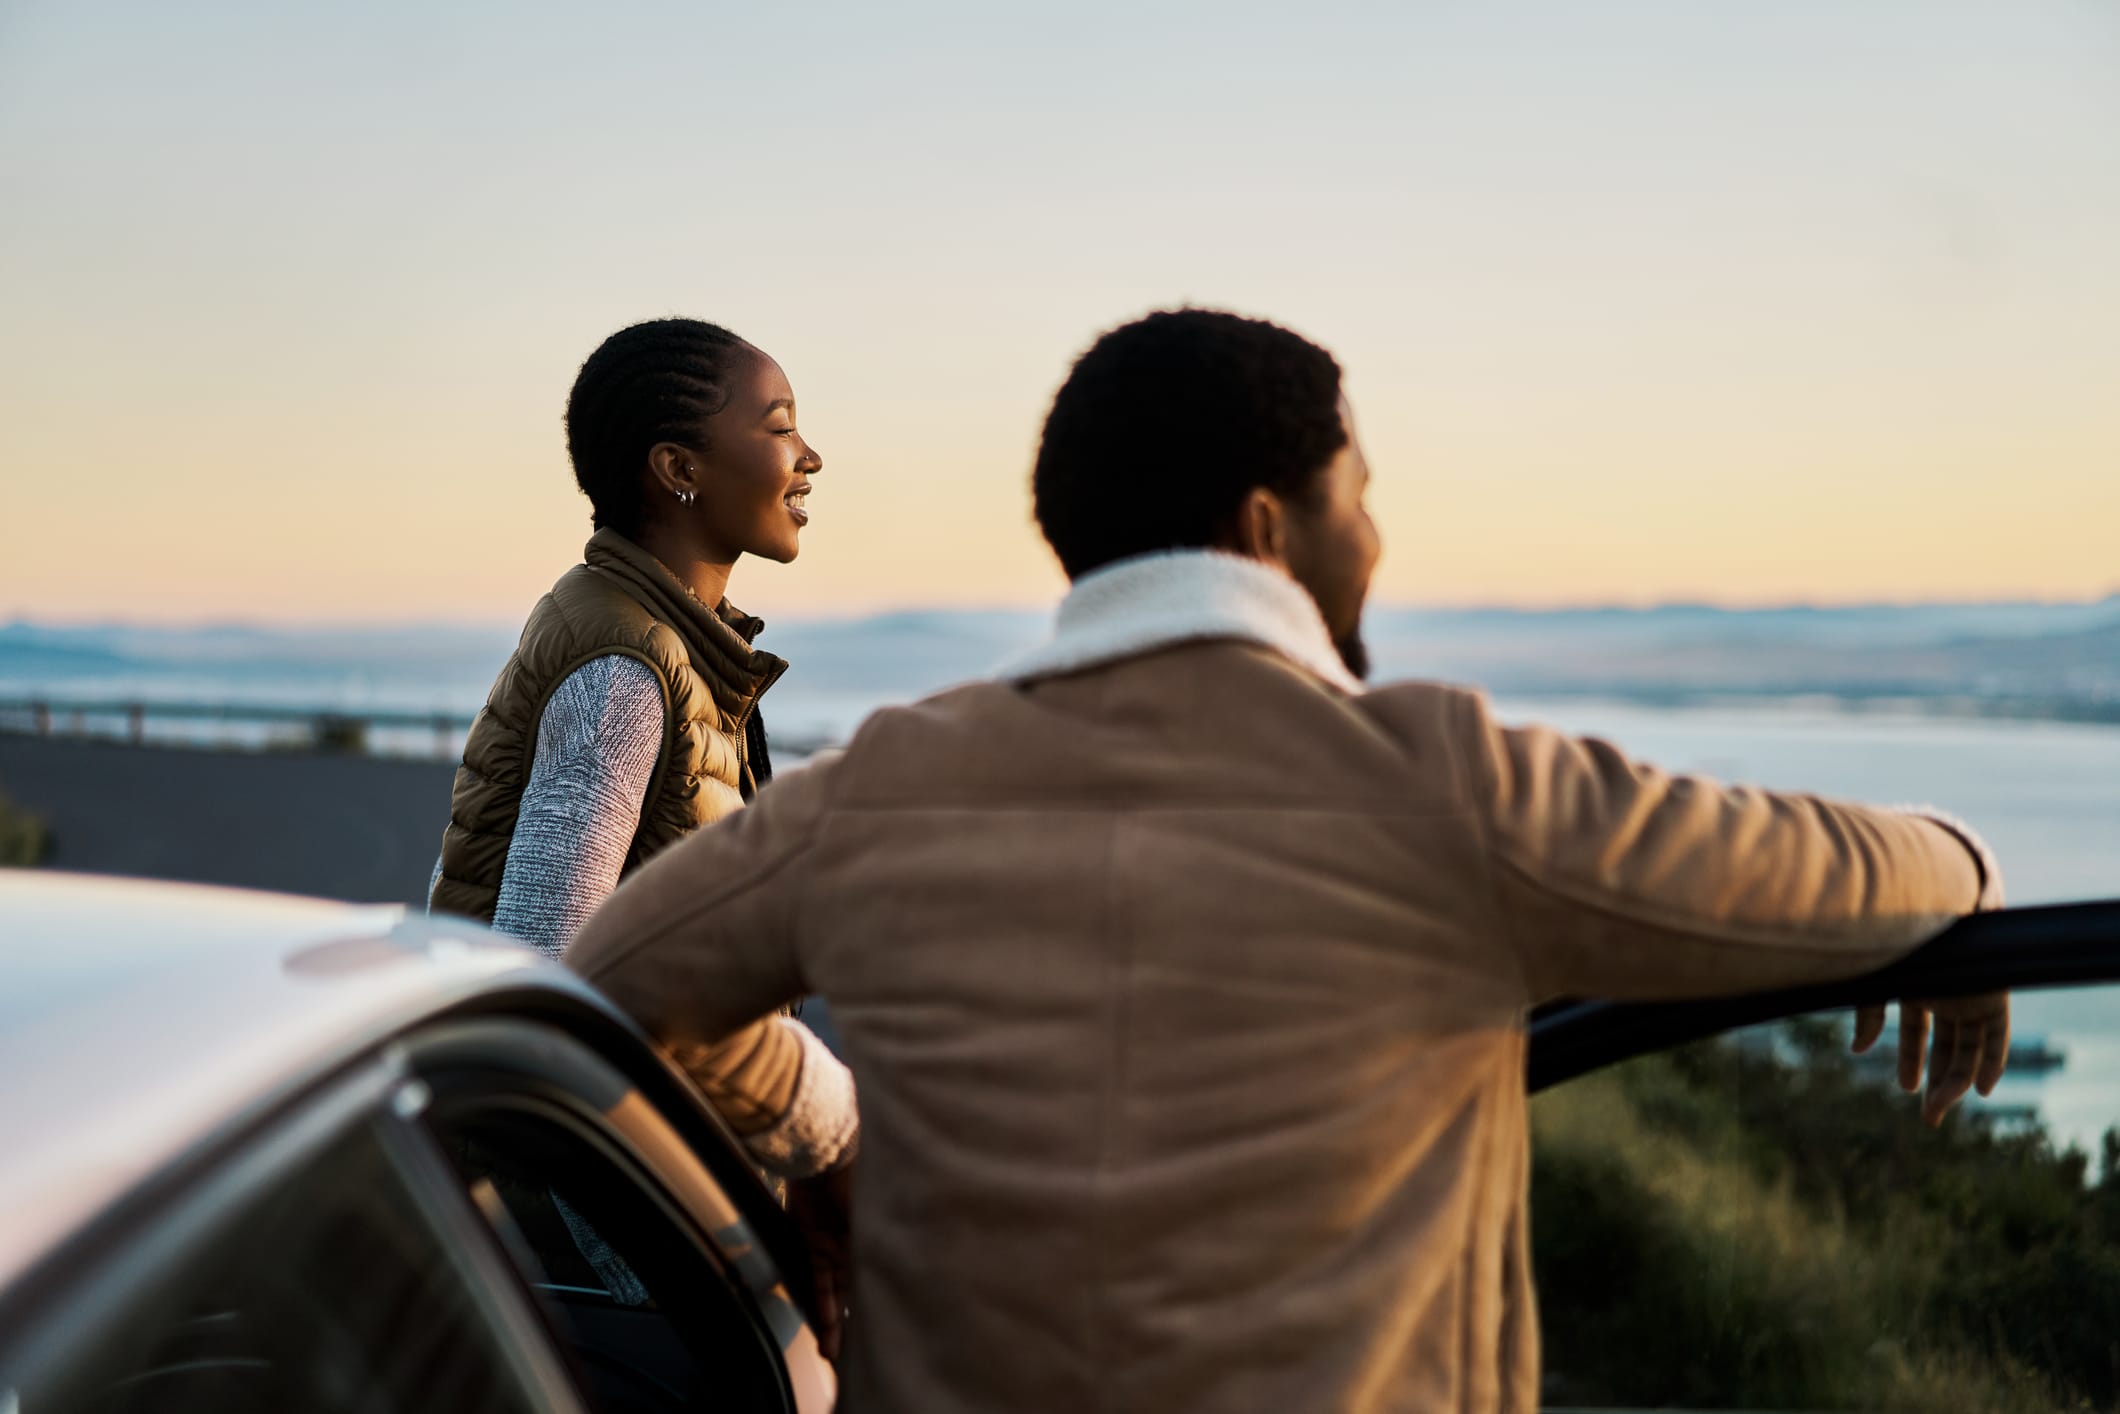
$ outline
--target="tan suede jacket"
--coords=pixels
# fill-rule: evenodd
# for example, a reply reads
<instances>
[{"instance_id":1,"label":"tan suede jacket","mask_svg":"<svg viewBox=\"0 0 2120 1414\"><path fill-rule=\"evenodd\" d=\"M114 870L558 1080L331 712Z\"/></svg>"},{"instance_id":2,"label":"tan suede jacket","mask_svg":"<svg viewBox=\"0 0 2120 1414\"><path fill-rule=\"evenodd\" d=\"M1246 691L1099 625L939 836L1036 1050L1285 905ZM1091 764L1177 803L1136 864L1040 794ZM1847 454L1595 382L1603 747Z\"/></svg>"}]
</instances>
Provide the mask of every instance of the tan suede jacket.
<instances>
[{"instance_id":1,"label":"tan suede jacket","mask_svg":"<svg viewBox=\"0 0 2120 1414\"><path fill-rule=\"evenodd\" d=\"M1886 963L1980 901L1987 883L1972 841L1927 819L1667 775L1601 743L1497 724L1478 694L1424 683L1355 691L1319 653L1323 630L1217 636L1212 620L1198 634L1129 632L1020 680L980 684L871 719L842 754L783 776L750 810L673 848L621 887L569 956L727 1096L732 1070L714 1059L751 1020L814 988L830 999L859 1089L862 1133L843 1409L950 1411L1534 1410L1540 1366L1526 1234L1525 1009L1557 994L1652 998L1735 992L1857 973Z\"/></svg>"}]
</instances>

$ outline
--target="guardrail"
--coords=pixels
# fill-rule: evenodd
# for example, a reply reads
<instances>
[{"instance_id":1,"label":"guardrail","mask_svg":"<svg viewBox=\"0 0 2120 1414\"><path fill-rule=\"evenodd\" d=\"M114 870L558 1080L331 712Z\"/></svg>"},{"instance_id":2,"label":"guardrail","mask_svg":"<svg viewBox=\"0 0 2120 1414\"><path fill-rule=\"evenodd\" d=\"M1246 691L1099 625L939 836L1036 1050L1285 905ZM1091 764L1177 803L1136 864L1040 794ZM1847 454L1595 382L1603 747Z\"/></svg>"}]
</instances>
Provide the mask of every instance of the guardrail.
<instances>
[{"instance_id":1,"label":"guardrail","mask_svg":"<svg viewBox=\"0 0 2120 1414\"><path fill-rule=\"evenodd\" d=\"M457 759L474 718L460 713L153 701L139 699L74 701L33 697L0 699L0 734L124 741L135 745L158 744L205 746L253 750L302 749L352 755L426 756L436 759ZM768 734L775 759L793 763L840 743L836 736L800 731ZM217 739L209 732L155 733L157 723L230 728ZM379 739L378 733L393 734L394 740Z\"/></svg>"},{"instance_id":2,"label":"guardrail","mask_svg":"<svg viewBox=\"0 0 2120 1414\"><path fill-rule=\"evenodd\" d=\"M311 749L356 755L372 750L377 732L398 732L409 746L426 740L432 749L394 754L428 754L444 758L456 756L473 719L460 713L130 700L73 701L36 697L0 700L0 731L48 737L79 737L123 740L139 746L149 741L152 727L162 723L252 729L250 746L289 745L285 730L291 728L293 744Z\"/></svg>"}]
</instances>

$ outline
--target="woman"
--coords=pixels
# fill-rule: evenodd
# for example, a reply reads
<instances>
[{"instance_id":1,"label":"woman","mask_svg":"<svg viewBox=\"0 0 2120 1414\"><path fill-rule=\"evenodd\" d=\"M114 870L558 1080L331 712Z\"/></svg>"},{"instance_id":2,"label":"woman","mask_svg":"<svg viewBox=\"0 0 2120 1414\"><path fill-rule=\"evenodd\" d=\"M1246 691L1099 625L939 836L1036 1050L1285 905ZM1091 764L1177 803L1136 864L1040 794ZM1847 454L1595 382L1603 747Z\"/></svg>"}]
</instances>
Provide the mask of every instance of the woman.
<instances>
[{"instance_id":1,"label":"woman","mask_svg":"<svg viewBox=\"0 0 2120 1414\"><path fill-rule=\"evenodd\" d=\"M819 457L796 428L794 394L777 362L725 329L701 321L665 318L614 333L584 362L567 403L569 454L596 527L580 563L537 604L471 729L456 782L429 909L479 918L555 957L624 875L669 844L740 809L772 775L758 701L788 665L752 645L763 624L732 607L725 595L734 566L747 553L780 562L795 560ZM745 1137L756 1159L786 1178L831 1168L851 1153L854 1135L851 1079L801 1023L778 1017L739 1034L709 1059L687 1057L688 1067L711 1091L716 1074L772 1075L791 1101L788 1121Z\"/></svg>"}]
</instances>

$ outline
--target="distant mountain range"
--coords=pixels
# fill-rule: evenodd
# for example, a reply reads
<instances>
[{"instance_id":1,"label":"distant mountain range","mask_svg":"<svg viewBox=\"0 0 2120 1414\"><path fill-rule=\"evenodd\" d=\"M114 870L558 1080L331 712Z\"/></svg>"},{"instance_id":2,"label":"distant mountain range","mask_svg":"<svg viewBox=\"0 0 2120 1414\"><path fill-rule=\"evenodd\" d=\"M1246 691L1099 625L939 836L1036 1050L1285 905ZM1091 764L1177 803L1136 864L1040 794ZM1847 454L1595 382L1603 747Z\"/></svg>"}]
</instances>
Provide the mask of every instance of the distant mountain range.
<instances>
[{"instance_id":1,"label":"distant mountain range","mask_svg":"<svg viewBox=\"0 0 2120 1414\"><path fill-rule=\"evenodd\" d=\"M2120 596L2091 604L1938 606L1738 611L1687 607L1529 614L1386 612L1372 617L1370 634L1378 668L1392 675L1423 673L1478 682L1503 692L1545 695L1602 695L1664 701L1717 697L1781 698L1820 697L1858 703L1909 699L1934 709L2120 721Z\"/></svg>"},{"instance_id":2,"label":"distant mountain range","mask_svg":"<svg viewBox=\"0 0 2120 1414\"><path fill-rule=\"evenodd\" d=\"M1888 703L1927 710L2120 722L2120 596L2093 603L1882 606L1737 610L1687 604L1641 609L1518 610L1377 608L1366 625L1378 678L1429 677L1476 683L1517 696L1600 696L1650 702L1825 699L1849 705ZM17 623L0 626L0 699L201 701L467 713L476 707L515 640L516 626L425 625L347 629L222 626L180 630L132 626L59 627ZM840 729L870 708L982 675L1039 639L1049 619L1043 613L923 611L851 619L775 621L763 643L796 665L775 696L781 711L822 731Z\"/></svg>"}]
</instances>

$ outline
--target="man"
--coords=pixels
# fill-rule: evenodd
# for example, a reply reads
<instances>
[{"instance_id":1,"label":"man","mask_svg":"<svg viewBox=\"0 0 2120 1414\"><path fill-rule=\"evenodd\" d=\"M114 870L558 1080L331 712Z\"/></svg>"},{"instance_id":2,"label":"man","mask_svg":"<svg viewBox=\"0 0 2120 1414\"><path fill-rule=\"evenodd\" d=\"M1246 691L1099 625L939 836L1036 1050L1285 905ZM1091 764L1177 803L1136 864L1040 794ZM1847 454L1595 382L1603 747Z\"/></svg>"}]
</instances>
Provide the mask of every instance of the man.
<instances>
[{"instance_id":1,"label":"man","mask_svg":"<svg viewBox=\"0 0 2120 1414\"><path fill-rule=\"evenodd\" d=\"M1051 641L1002 676L871 718L843 753L785 777L749 812L668 852L619 890L570 957L683 1058L714 1057L745 1024L813 988L830 1000L859 1089L862 1130L845 1381L848 1408L916 1411L1532 1410L1539 1356L1528 1261L1523 1016L1559 994L1675 998L1787 985L1876 969L2000 892L1978 840L1946 821L1670 777L1597 742L1496 725L1480 695L1426 683L1364 690L1359 619L1380 543L1363 503L1368 476L1331 356L1286 330L1223 313L1156 313L1104 337L1075 365L1048 418L1033 480L1039 524L1073 582ZM1949 1003L1930 1080L1930 1113L2001 1075L2007 1003ZM731 1091L728 1066L699 1062L721 1103L754 1125L781 1122L773 1100ZM1916 1072L1926 1013L1905 1008L1901 1043Z\"/></svg>"}]
</instances>

